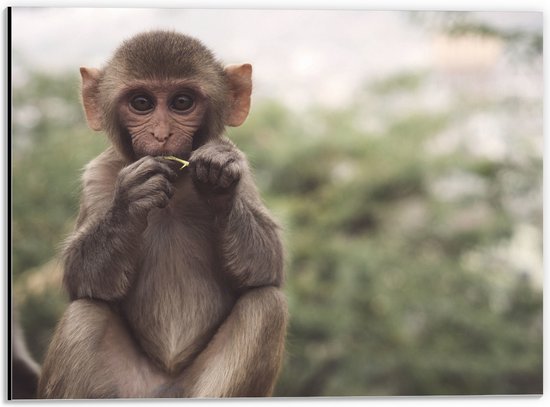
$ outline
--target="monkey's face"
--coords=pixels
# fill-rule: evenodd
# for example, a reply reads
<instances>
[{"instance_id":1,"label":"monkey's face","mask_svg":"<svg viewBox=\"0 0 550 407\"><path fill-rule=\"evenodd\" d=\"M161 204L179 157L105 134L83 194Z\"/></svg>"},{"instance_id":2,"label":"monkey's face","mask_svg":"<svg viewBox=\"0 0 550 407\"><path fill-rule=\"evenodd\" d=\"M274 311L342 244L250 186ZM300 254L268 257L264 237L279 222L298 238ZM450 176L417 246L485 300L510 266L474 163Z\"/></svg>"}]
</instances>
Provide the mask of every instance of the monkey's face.
<instances>
[{"instance_id":1,"label":"monkey's face","mask_svg":"<svg viewBox=\"0 0 550 407\"><path fill-rule=\"evenodd\" d=\"M136 83L124 92L118 103L118 115L123 128L127 130L136 157L166 155L184 156L191 151L193 143L193 137L203 121L207 105L206 97L201 92L198 87L185 82L162 81L150 82Z\"/></svg>"},{"instance_id":2,"label":"monkey's face","mask_svg":"<svg viewBox=\"0 0 550 407\"><path fill-rule=\"evenodd\" d=\"M88 123L91 129L98 131L105 130L117 150L130 161L148 155L172 155L184 158L194 149L206 142L222 135L225 126L239 126L245 121L250 108L252 85L252 68L250 64L229 65L224 68L204 45L191 37L171 32L158 31L139 35L121 45L104 69L81 68L82 84L82 100Z\"/></svg>"}]
</instances>

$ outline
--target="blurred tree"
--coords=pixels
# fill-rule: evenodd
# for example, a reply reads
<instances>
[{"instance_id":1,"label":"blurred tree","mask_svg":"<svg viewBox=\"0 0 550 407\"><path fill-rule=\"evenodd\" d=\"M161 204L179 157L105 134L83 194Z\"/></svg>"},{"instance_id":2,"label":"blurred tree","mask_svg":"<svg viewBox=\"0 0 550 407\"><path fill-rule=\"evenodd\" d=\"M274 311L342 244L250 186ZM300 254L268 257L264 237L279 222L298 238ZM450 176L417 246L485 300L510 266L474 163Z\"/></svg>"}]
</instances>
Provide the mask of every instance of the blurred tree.
<instances>
[{"instance_id":1,"label":"blurred tree","mask_svg":"<svg viewBox=\"0 0 550 407\"><path fill-rule=\"evenodd\" d=\"M78 173L87 159L101 151L105 145L102 137L95 137L86 130L77 97L78 82L77 77L69 75L52 77L30 72L26 85L14 89L13 146L12 154L13 240L13 273L17 275L30 268L38 266L52 257L63 235L70 230L75 211L78 207Z\"/></svg>"},{"instance_id":2,"label":"blurred tree","mask_svg":"<svg viewBox=\"0 0 550 407\"><path fill-rule=\"evenodd\" d=\"M510 51L510 55L520 59L527 58L528 60L534 57L541 57L543 50L543 39L542 30L519 28L509 28L499 27L483 18L479 18L482 13L470 12L434 12L418 11L409 13L412 20L432 30L448 33L449 35L458 37L468 35L474 35L485 37L498 38L506 43Z\"/></svg>"},{"instance_id":3,"label":"blurred tree","mask_svg":"<svg viewBox=\"0 0 550 407\"><path fill-rule=\"evenodd\" d=\"M88 160L104 148L104 139L87 131L78 100L78 78L71 75L50 76L32 72L23 72L26 81L14 88L13 100L12 175L12 271L14 278L14 302L25 330L30 350L34 357L40 361L49 341L53 328L66 304L66 297L61 293L59 277L60 270L50 264L40 267L56 256L57 250L65 236L70 232L78 207L79 171Z\"/></svg>"}]
</instances>

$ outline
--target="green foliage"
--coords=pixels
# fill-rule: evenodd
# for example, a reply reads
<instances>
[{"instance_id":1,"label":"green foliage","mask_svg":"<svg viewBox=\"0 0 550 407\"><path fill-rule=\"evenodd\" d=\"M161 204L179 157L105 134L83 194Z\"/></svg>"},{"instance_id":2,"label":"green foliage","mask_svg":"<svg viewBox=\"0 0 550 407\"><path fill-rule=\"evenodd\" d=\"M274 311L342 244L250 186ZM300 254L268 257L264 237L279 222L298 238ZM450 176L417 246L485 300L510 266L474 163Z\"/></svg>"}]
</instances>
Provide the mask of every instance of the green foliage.
<instances>
[{"instance_id":1,"label":"green foliage","mask_svg":"<svg viewBox=\"0 0 550 407\"><path fill-rule=\"evenodd\" d=\"M511 324L508 315L515 307L518 278L513 278L505 288L492 282L505 273L513 274L506 264L499 270L466 267L464 258L473 250L485 250L511 237L514 220L502 207L505 189L499 176L505 167L463 154L431 158L418 150L453 121L451 114L422 114L402 117L388 126L384 134L373 136L348 128L346 122L332 119L322 112L315 118L326 131L313 134L306 128L289 130L272 141L272 151L280 151L279 143L294 146L284 154L269 162L271 176L263 186L275 211L283 215L290 258L288 288L292 316L286 365L277 390L279 396L324 396L410 394L466 394L533 393L542 392L542 340L540 328L542 297L537 290L528 289L521 296L531 307L527 319ZM449 201L434 197L431 184L435 176L459 170L470 173L492 187L482 195ZM477 223L466 224L483 203L492 207ZM509 303L498 306L503 295ZM529 173L525 166L514 171ZM530 186L539 189L539 182Z\"/></svg>"},{"instance_id":2,"label":"green foliage","mask_svg":"<svg viewBox=\"0 0 550 407\"><path fill-rule=\"evenodd\" d=\"M430 73L404 73L364 86L353 105L335 111L314 107L299 116L276 101L260 101L243 127L231 130L229 135L249 157L264 198L284 226L284 237L288 255L286 288L291 316L285 364L276 391L277 396L315 396L542 393L542 291L528 276L541 272L513 258L516 237L523 226L534 230L541 237L542 156L520 147L512 155L497 159L482 156L462 147L434 154L430 147L441 136L475 114L514 116L522 106L505 100L459 97L445 109L434 112L417 105L415 98L430 80ZM105 147L105 139L86 130L76 97L76 80L31 74L28 83L15 90L13 170L13 270L16 284L41 270L24 272L53 258L57 246L71 227L78 209L78 169ZM25 296L20 310L33 353L39 358L66 299L49 289L42 294ZM382 116L376 130L360 124L370 111L383 111L395 97L409 98L405 107ZM533 116L540 109L526 108Z\"/></svg>"},{"instance_id":3,"label":"green foliage","mask_svg":"<svg viewBox=\"0 0 550 407\"><path fill-rule=\"evenodd\" d=\"M70 229L73 215L78 207L78 196L79 188L78 175L85 162L105 148L104 135L95 135L86 129L77 98L77 86L76 77L68 80L64 77L54 78L42 75L32 75L26 85L14 91L14 129L12 158L13 236L13 271L16 276L29 268L36 267L51 258L62 238Z\"/></svg>"}]
</instances>

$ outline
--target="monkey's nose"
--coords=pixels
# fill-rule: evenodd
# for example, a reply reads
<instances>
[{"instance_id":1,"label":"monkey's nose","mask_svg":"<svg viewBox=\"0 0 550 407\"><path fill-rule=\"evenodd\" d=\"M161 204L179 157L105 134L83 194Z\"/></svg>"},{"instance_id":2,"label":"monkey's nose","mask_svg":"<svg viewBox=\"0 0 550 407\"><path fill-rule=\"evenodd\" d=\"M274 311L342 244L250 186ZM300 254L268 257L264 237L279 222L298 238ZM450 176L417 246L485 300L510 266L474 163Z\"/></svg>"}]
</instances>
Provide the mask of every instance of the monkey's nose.
<instances>
[{"instance_id":1,"label":"monkey's nose","mask_svg":"<svg viewBox=\"0 0 550 407\"><path fill-rule=\"evenodd\" d=\"M155 132L151 134L159 143L163 143L167 141L172 135L172 133L164 132Z\"/></svg>"}]
</instances>

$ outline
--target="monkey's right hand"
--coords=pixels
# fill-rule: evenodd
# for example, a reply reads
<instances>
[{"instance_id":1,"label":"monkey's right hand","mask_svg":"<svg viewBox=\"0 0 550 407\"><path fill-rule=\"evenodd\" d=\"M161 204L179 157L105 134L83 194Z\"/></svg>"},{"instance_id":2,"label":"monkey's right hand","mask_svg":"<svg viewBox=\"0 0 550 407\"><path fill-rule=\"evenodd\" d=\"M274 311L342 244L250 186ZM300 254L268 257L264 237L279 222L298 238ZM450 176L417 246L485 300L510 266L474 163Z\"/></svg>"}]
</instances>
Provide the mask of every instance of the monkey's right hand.
<instances>
[{"instance_id":1,"label":"monkey's right hand","mask_svg":"<svg viewBox=\"0 0 550 407\"><path fill-rule=\"evenodd\" d=\"M172 183L176 178L177 174L166 161L159 157L146 156L125 167L119 172L115 187L113 203L113 210L122 215L126 214L134 218L145 218L148 213L152 208L157 207L162 208L166 206L174 193L174 189Z\"/></svg>"}]
</instances>

